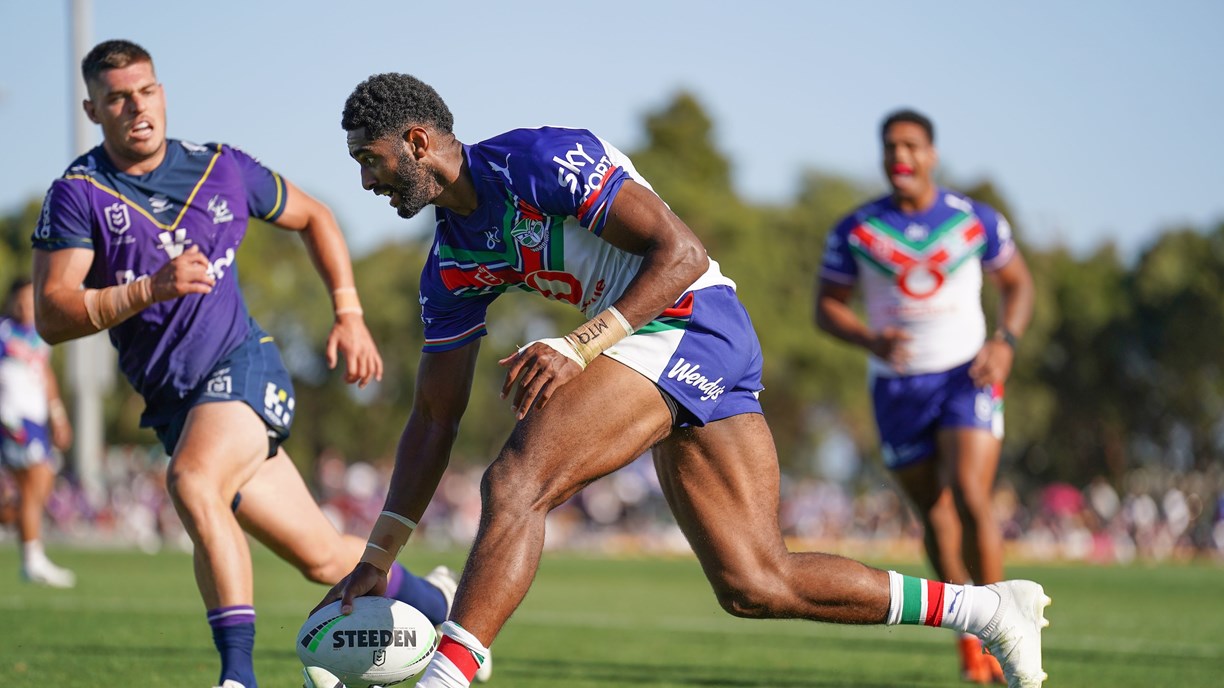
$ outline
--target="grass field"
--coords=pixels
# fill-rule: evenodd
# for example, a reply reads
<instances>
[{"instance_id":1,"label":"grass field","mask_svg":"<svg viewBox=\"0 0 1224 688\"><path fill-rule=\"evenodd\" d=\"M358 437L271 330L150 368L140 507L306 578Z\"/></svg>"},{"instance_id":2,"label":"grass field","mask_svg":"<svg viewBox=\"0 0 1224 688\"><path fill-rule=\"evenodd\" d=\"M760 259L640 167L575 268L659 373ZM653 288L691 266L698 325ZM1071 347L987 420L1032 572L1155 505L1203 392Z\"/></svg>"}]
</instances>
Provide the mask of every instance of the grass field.
<instances>
[{"instance_id":1,"label":"grass field","mask_svg":"<svg viewBox=\"0 0 1224 688\"><path fill-rule=\"evenodd\" d=\"M749 688L814 686L870 688L958 686L952 632L921 628L844 627L796 621L749 621L730 617L719 610L694 559L591 558L548 553L532 592L494 646L495 670L491 687L599 688L691 686ZM87 687L210 688L216 679L216 658L192 578L189 555L52 550L52 557L77 571L81 583L72 591L49 590L18 583L15 547L10 542L0 554L0 574L10 581L0 591L0 687ZM1203 687L1224 685L1224 568L1216 565L1107 568L1082 566L1011 567L1009 575L1040 580L1054 599L1044 646L1051 688ZM300 667L293 648L297 628L323 592L263 550L256 550L258 633L256 660L262 688L298 688ZM405 563L423 571L437 563L461 565L461 554L412 552ZM913 563L893 568L920 575L924 569Z\"/></svg>"}]
</instances>

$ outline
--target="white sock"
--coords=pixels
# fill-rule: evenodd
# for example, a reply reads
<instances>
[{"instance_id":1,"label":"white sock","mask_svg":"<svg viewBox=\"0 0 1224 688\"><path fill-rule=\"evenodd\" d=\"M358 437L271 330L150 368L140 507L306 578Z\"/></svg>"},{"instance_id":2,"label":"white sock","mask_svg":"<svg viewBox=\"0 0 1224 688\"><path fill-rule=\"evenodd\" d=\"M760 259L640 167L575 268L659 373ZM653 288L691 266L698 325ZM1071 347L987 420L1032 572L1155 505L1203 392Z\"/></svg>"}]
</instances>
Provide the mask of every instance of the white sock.
<instances>
[{"instance_id":1,"label":"white sock","mask_svg":"<svg viewBox=\"0 0 1224 688\"><path fill-rule=\"evenodd\" d=\"M22 560L25 565L40 565L47 561L43 545L40 538L22 542Z\"/></svg>"}]
</instances>

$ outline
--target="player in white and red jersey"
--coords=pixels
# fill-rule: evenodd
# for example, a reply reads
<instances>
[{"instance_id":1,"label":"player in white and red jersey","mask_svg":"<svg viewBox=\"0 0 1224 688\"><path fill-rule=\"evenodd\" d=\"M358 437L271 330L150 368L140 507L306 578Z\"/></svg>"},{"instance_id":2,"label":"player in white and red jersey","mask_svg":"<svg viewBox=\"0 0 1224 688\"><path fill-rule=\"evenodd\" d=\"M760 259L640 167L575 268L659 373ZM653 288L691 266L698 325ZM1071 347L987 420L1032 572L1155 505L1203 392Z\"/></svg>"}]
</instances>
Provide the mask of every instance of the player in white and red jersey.
<instances>
[{"instance_id":1,"label":"player in white and red jersey","mask_svg":"<svg viewBox=\"0 0 1224 688\"><path fill-rule=\"evenodd\" d=\"M67 589L75 584L74 572L56 565L46 556L41 535L41 525L46 503L54 484L55 471L53 450L65 450L71 441L72 430L50 362L50 347L35 330L33 287L30 278L20 277L13 281L4 303L4 314L0 318L0 465L11 473L17 486L18 510L16 520L21 546L21 577L28 582Z\"/></svg>"},{"instance_id":2,"label":"player in white and red jersey","mask_svg":"<svg viewBox=\"0 0 1224 688\"><path fill-rule=\"evenodd\" d=\"M1016 249L1007 220L987 205L936 185L932 177L938 160L931 121L922 114L904 109L887 117L882 127L885 172L893 192L862 206L843 219L829 235L819 281L815 321L821 329L868 350L870 384L884 460L915 507L925 527L924 543L931 562L941 581L992 583L1003 579L1002 534L990 507L1003 436L1003 384L1011 370L1016 342L1030 321L1033 299L1032 279L1021 255ZM977 637L964 636L959 643L964 679L985 684L1003 678L997 662L983 658ZM1000 293L999 325L989 339L980 302L984 270ZM861 285L867 313L865 324L848 303L856 285Z\"/></svg>"},{"instance_id":3,"label":"player in white and red jersey","mask_svg":"<svg viewBox=\"0 0 1224 688\"><path fill-rule=\"evenodd\" d=\"M518 423L483 477L481 523L439 646L418 688L465 688L481 666L496 635L527 593L541 558L547 513L588 484L652 449L660 483L724 610L751 618L796 618L858 624L906 623L950 627L981 634L1003 658L1018 687L1040 685L1040 630L1046 597L1037 583L1016 580L996 586L952 586L871 568L840 556L787 550L778 524L779 461L760 407L762 356L755 333L734 288L691 231L652 190L622 153L584 128L518 129L470 146L454 137L452 114L433 88L406 74L379 74L360 84L346 102L341 122L365 189L387 197L403 218L434 204L436 225L433 248L423 268L420 297L426 336L413 407L401 440L388 496L360 564L323 599L350 609L355 596L381 592L386 568L407 541L439 485L469 397L488 303L512 288L572 303L590 320L565 336L533 341L500 361L509 370L500 392L510 398Z\"/></svg>"}]
</instances>

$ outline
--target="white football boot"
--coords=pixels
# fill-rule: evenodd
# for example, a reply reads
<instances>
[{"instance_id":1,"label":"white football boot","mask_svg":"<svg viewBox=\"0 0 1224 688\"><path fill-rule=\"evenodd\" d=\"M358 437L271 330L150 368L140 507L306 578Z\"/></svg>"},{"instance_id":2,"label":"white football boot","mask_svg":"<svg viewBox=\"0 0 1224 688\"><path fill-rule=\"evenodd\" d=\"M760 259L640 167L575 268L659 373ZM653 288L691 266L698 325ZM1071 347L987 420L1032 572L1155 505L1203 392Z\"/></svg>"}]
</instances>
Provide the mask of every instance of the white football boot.
<instances>
[{"instance_id":1,"label":"white football boot","mask_svg":"<svg viewBox=\"0 0 1224 688\"><path fill-rule=\"evenodd\" d=\"M980 637L992 655L999 660L1007 679L1009 688L1039 688L1047 676L1042 667L1041 631L1050 624L1044 616L1044 610L1051 602L1051 598L1045 594L1041 585L1030 581L1014 580L995 583L985 586L1000 595L1000 604L994 616L981 633Z\"/></svg>"},{"instance_id":2,"label":"white football boot","mask_svg":"<svg viewBox=\"0 0 1224 688\"><path fill-rule=\"evenodd\" d=\"M28 562L22 566L21 573L23 579L29 582L55 588L71 588L75 586L75 574L70 570L57 566L48 559L44 559Z\"/></svg>"},{"instance_id":3,"label":"white football boot","mask_svg":"<svg viewBox=\"0 0 1224 688\"><path fill-rule=\"evenodd\" d=\"M459 577L454 571L443 565L439 565L432 570L422 578L440 591L444 596L446 603L446 617L449 619L459 581ZM474 677L475 682L482 683L486 682L491 678L492 670L491 650L479 667Z\"/></svg>"},{"instance_id":4,"label":"white football boot","mask_svg":"<svg viewBox=\"0 0 1224 688\"><path fill-rule=\"evenodd\" d=\"M346 688L343 683L332 674L323 668L314 666L308 666L303 668L303 677L304 679L303 688Z\"/></svg>"}]
</instances>

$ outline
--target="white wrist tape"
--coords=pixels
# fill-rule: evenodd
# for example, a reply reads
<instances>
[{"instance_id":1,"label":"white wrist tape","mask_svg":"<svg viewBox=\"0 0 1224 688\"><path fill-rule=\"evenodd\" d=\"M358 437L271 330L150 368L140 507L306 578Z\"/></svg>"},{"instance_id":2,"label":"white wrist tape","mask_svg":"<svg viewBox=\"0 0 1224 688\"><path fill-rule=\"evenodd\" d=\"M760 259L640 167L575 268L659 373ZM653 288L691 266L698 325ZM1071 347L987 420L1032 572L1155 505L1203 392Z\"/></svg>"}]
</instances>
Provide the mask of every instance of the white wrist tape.
<instances>
[{"instance_id":1,"label":"white wrist tape","mask_svg":"<svg viewBox=\"0 0 1224 688\"><path fill-rule=\"evenodd\" d=\"M333 301L334 305L334 312L337 316L350 313L357 314L363 314L363 310L355 287L340 287L332 290Z\"/></svg>"},{"instance_id":2,"label":"white wrist tape","mask_svg":"<svg viewBox=\"0 0 1224 688\"><path fill-rule=\"evenodd\" d=\"M532 345L537 343L545 345L555 350L576 363L585 370L587 363L580 355L573 344L566 338L547 338L530 342L519 349L519 353Z\"/></svg>"},{"instance_id":3,"label":"white wrist tape","mask_svg":"<svg viewBox=\"0 0 1224 688\"><path fill-rule=\"evenodd\" d=\"M360 561L370 563L385 572L389 572L399 553L417 526L416 522L401 515L388 511L382 511L374 525Z\"/></svg>"}]
</instances>

